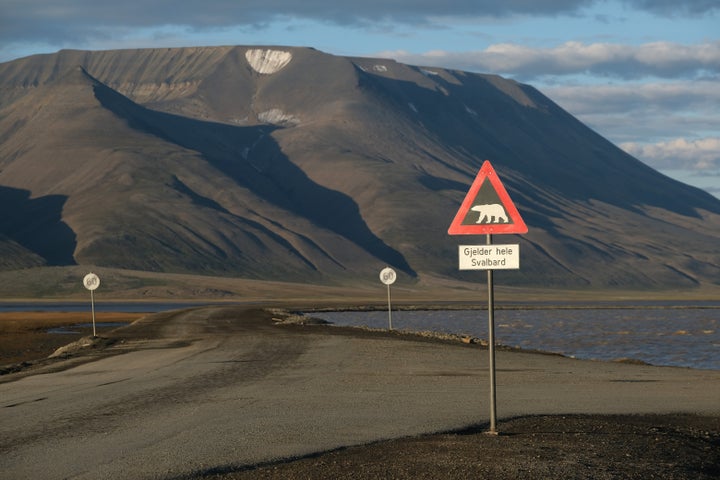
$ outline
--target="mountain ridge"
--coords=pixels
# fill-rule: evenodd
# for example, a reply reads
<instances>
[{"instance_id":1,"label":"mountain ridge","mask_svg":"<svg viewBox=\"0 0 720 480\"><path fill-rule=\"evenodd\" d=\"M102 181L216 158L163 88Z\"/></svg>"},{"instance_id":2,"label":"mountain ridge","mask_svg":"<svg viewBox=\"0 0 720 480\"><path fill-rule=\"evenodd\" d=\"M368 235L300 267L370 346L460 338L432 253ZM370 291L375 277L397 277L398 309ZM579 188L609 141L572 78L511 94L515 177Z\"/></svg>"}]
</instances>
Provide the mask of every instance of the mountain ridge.
<instances>
[{"instance_id":1,"label":"mountain ridge","mask_svg":"<svg viewBox=\"0 0 720 480\"><path fill-rule=\"evenodd\" d=\"M67 239L53 257L15 233L18 221L3 220L0 230L5 239L28 251L24 260L3 263L23 265L89 264L138 270L231 275L253 278L340 283L347 275L374 278L381 268L389 264L413 280L427 275L468 280L477 272L457 272L457 245L471 239L446 236L447 228L483 160L490 159L530 229L529 234L495 239L521 243L522 270L502 272L505 282L521 285L606 286L610 285L689 286L720 282L720 258L713 248L720 235L720 201L702 191L674 181L639 162L578 121L532 87L496 76L400 64L391 60L332 56L310 48L237 46L90 52L72 51L29 57L0 65L0 188L29 192L29 198L62 198L58 215L39 223L31 237L62 229Z\"/></svg>"}]
</instances>

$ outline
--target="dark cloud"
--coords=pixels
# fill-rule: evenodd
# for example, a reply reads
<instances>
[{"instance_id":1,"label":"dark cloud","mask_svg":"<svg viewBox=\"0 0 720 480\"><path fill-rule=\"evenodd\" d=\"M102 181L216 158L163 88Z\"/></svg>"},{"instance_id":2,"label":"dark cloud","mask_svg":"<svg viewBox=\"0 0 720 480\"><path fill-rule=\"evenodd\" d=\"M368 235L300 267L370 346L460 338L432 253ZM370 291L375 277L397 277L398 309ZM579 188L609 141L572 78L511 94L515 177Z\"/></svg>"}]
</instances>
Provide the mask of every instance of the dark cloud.
<instances>
[{"instance_id":1,"label":"dark cloud","mask_svg":"<svg viewBox=\"0 0 720 480\"><path fill-rule=\"evenodd\" d=\"M624 3L632 7L659 15L672 17L685 16L699 16L720 10L720 2L717 0L684 0L680 1L676 0L624 0Z\"/></svg>"},{"instance_id":2,"label":"dark cloud","mask_svg":"<svg viewBox=\"0 0 720 480\"><path fill-rule=\"evenodd\" d=\"M146 28L173 25L202 30L236 26L258 27L282 18L301 18L341 25L365 27L379 23L397 23L420 26L432 26L442 17L505 17L513 15L540 16L578 15L586 8L598 4L601 0L451 0L442 2L435 0L367 0L356 2L339 2L335 0L203 0L156 0L150 1L124 0L10 0L0 3L0 42L59 42L88 41L134 28ZM700 14L718 8L718 0L701 0L678 2L674 0L620 0L624 3L662 15Z\"/></svg>"}]
</instances>

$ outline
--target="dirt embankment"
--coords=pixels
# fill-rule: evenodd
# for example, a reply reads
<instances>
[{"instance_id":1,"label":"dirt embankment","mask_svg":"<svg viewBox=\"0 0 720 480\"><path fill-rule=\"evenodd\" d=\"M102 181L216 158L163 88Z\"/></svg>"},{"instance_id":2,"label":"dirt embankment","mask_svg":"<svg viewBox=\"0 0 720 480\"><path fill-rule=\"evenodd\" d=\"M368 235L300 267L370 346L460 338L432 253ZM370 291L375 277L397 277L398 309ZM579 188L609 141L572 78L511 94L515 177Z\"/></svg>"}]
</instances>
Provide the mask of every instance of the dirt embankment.
<instances>
[{"instance_id":1,"label":"dirt embankment","mask_svg":"<svg viewBox=\"0 0 720 480\"><path fill-rule=\"evenodd\" d=\"M24 362L31 362L43 359L50 355L57 349L92 333L92 318L89 312L6 312L0 314L0 371L12 365ZM130 323L146 314L140 313L97 313L96 318L96 332L100 335L110 329L115 328L120 324ZM53 333L53 329L61 329L62 333Z\"/></svg>"}]
</instances>

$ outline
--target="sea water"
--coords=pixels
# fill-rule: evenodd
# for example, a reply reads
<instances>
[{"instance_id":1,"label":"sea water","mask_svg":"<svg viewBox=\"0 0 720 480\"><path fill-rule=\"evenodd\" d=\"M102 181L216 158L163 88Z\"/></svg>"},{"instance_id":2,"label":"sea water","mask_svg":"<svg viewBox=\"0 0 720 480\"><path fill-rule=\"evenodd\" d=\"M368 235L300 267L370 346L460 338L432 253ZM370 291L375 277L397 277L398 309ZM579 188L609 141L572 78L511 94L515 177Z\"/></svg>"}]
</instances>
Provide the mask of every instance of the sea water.
<instances>
[{"instance_id":1,"label":"sea water","mask_svg":"<svg viewBox=\"0 0 720 480\"><path fill-rule=\"evenodd\" d=\"M494 316L496 344L555 353L582 359L611 360L629 359L642 361L653 365L685 367L720 370L720 305L699 308L655 307L633 308L569 308L495 309ZM393 330L428 331L471 336L484 339L488 339L488 312L484 310L392 310L391 315ZM363 326L373 328L389 328L389 316L386 310L381 311L312 313L317 317L327 320L338 326Z\"/></svg>"}]
</instances>

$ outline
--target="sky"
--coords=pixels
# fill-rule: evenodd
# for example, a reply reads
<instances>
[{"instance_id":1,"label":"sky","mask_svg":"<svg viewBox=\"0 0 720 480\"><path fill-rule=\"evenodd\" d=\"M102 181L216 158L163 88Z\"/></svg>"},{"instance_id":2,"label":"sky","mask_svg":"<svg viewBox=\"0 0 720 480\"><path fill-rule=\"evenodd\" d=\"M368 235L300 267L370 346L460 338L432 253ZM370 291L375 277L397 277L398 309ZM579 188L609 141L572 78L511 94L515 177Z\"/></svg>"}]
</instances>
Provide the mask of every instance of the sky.
<instances>
[{"instance_id":1,"label":"sky","mask_svg":"<svg viewBox=\"0 0 720 480\"><path fill-rule=\"evenodd\" d=\"M40 53L53 53L61 49L99 50L133 48L232 45L307 46L335 55L391 58L404 63L496 74L532 85L604 137L647 164L669 176L704 189L720 198L720 0L367 0L352 2L329 0L0 0L0 62Z\"/></svg>"}]
</instances>

